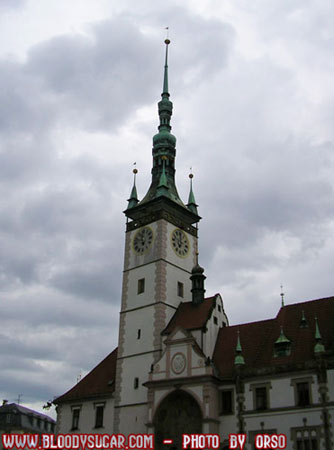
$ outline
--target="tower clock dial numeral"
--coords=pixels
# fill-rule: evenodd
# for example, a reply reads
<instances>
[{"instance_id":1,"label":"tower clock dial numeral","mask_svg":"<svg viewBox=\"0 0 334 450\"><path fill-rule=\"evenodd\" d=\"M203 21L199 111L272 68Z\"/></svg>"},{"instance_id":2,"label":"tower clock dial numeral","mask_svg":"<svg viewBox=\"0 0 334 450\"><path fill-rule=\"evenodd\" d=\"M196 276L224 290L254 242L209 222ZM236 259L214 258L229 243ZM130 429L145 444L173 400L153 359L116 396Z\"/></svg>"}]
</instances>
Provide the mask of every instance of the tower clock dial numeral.
<instances>
[{"instance_id":1,"label":"tower clock dial numeral","mask_svg":"<svg viewBox=\"0 0 334 450\"><path fill-rule=\"evenodd\" d=\"M171 237L171 241L172 247L176 254L181 257L186 257L188 254L190 245L188 239L186 235L183 231L179 229L175 229L172 233Z\"/></svg>"},{"instance_id":2,"label":"tower clock dial numeral","mask_svg":"<svg viewBox=\"0 0 334 450\"><path fill-rule=\"evenodd\" d=\"M133 240L133 248L134 252L138 255L141 255L145 253L150 247L153 241L153 233L152 229L148 227L144 227L136 232L136 233Z\"/></svg>"}]
</instances>

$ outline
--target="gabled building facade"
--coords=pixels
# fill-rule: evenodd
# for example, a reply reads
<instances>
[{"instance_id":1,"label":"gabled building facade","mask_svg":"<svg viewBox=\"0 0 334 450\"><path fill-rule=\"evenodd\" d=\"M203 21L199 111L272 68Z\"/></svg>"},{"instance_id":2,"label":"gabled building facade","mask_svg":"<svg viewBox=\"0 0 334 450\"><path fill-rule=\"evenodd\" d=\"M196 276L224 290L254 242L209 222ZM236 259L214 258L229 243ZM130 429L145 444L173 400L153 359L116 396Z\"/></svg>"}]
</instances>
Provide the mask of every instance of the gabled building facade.
<instances>
[{"instance_id":1,"label":"gabled building facade","mask_svg":"<svg viewBox=\"0 0 334 450\"><path fill-rule=\"evenodd\" d=\"M220 435L221 447L228 448L228 434L233 433L245 433L247 437L246 449L254 448L254 437L258 434L285 434L288 442L287 448L302 450L331 449L334 444L334 298L329 298L281 307L276 318L247 324L230 326L220 294L205 298L204 273L198 262L197 225L200 219L191 184L187 205L180 200L175 183L176 138L172 135L170 123L172 110L168 86L168 40L166 40L166 54L162 98L158 105L160 123L153 141L152 181L147 193L142 200L138 199L135 180L125 213L127 219L122 293L118 347L74 387L55 401L58 409L58 432L105 433L155 433L155 449L168 448L162 443L166 439L172 439L171 448L181 448L182 433L215 433Z\"/></svg>"}]
</instances>

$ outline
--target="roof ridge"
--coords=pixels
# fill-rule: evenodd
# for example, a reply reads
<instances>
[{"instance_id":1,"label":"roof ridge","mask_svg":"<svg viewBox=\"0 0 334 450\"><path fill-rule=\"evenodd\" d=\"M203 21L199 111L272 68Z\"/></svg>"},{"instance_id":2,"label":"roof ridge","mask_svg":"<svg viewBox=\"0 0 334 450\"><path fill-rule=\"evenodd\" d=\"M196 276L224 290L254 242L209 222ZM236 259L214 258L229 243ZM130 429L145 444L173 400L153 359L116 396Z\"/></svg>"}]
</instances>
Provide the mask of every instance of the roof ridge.
<instances>
[{"instance_id":1,"label":"roof ridge","mask_svg":"<svg viewBox=\"0 0 334 450\"><path fill-rule=\"evenodd\" d=\"M268 319L264 319L257 321L247 322L239 324L231 325L229 325L229 328L234 328L234 327L238 328L246 326L253 324L258 324L266 322L274 321L277 319L275 318L272 318Z\"/></svg>"},{"instance_id":2,"label":"roof ridge","mask_svg":"<svg viewBox=\"0 0 334 450\"><path fill-rule=\"evenodd\" d=\"M319 302L320 301L327 301L329 300L334 301L334 296L329 296L327 297L322 297L317 299L307 300L306 300L302 302L297 302L285 305L279 309L279 310L276 317L278 317L278 316L282 310L290 309L294 307L300 307L300 305L302 305Z\"/></svg>"}]
</instances>

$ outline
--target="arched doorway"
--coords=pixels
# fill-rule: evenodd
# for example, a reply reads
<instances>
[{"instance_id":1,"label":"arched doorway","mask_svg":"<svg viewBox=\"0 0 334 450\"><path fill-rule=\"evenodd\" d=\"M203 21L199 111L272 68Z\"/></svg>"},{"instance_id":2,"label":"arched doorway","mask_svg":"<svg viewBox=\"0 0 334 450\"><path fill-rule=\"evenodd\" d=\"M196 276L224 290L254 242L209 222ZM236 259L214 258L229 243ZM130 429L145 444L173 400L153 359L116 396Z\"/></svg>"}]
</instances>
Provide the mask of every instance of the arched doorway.
<instances>
[{"instance_id":1,"label":"arched doorway","mask_svg":"<svg viewBox=\"0 0 334 450\"><path fill-rule=\"evenodd\" d=\"M191 395L181 390L176 390L166 397L159 406L155 414L154 420L155 436L155 449L160 450L162 449L167 450L168 446L161 443L166 439L172 439L174 443L169 446L170 449L182 450L182 434L187 434L202 433L202 414L199 405Z\"/></svg>"}]
</instances>

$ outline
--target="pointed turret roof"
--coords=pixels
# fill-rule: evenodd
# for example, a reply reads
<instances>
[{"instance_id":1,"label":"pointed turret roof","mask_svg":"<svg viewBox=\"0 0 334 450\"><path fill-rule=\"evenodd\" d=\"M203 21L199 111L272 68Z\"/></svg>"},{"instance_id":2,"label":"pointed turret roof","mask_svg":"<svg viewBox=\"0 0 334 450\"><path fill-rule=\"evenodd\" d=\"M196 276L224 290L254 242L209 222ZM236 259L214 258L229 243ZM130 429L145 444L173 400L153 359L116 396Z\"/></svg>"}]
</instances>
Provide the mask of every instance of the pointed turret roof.
<instances>
[{"instance_id":1,"label":"pointed turret roof","mask_svg":"<svg viewBox=\"0 0 334 450\"><path fill-rule=\"evenodd\" d=\"M316 316L315 318L315 337L316 343L314 347L314 352L317 354L323 353L325 352L325 348L323 344L322 343L322 339L321 334L319 329L318 320Z\"/></svg>"},{"instance_id":2,"label":"pointed turret roof","mask_svg":"<svg viewBox=\"0 0 334 450\"><path fill-rule=\"evenodd\" d=\"M138 198L136 186L136 175L138 171L136 168L133 170L134 176L134 183L131 192L130 197L128 200L128 209L132 208L137 205L139 201Z\"/></svg>"},{"instance_id":3,"label":"pointed turret roof","mask_svg":"<svg viewBox=\"0 0 334 450\"><path fill-rule=\"evenodd\" d=\"M190 182L190 189L187 206L189 210L196 214L198 214L197 207L198 206L196 203L192 185L193 173L189 174Z\"/></svg>"},{"instance_id":4,"label":"pointed turret roof","mask_svg":"<svg viewBox=\"0 0 334 450\"><path fill-rule=\"evenodd\" d=\"M240 341L240 334L238 329L237 340L237 341L235 353L236 353L234 361L234 365L245 365L245 361L243 356L242 353L242 349Z\"/></svg>"}]
</instances>

